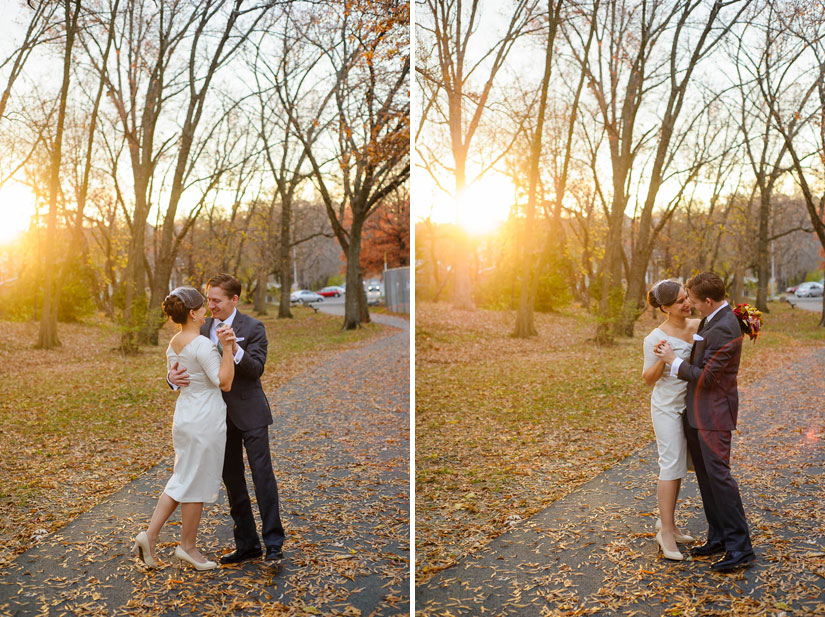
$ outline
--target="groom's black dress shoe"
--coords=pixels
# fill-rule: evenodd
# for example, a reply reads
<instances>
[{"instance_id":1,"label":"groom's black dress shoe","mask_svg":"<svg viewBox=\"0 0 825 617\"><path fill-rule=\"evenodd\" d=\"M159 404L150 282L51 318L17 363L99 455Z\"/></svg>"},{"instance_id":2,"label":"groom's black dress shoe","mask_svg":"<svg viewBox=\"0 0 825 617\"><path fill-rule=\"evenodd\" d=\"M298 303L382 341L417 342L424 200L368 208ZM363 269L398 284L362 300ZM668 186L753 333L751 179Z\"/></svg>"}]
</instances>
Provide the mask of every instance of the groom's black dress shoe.
<instances>
[{"instance_id":1,"label":"groom's black dress shoe","mask_svg":"<svg viewBox=\"0 0 825 617\"><path fill-rule=\"evenodd\" d=\"M692 556L705 556L717 554L725 552L725 546L721 543L706 543L703 545L689 549Z\"/></svg>"},{"instance_id":2,"label":"groom's black dress shoe","mask_svg":"<svg viewBox=\"0 0 825 617\"><path fill-rule=\"evenodd\" d=\"M746 566L752 563L755 559L755 554L751 551L728 551L722 560L716 562L711 565L711 569L715 571L724 572L740 567Z\"/></svg>"},{"instance_id":3,"label":"groom's black dress shoe","mask_svg":"<svg viewBox=\"0 0 825 617\"><path fill-rule=\"evenodd\" d=\"M243 561L256 558L262 556L262 551L259 547L255 549L252 549L243 551L237 550L221 557L219 560L221 564L232 564L239 563Z\"/></svg>"},{"instance_id":4,"label":"groom's black dress shoe","mask_svg":"<svg viewBox=\"0 0 825 617\"><path fill-rule=\"evenodd\" d=\"M266 554L263 560L269 564L275 564L279 562L283 559L283 553L281 547L267 547Z\"/></svg>"}]
</instances>

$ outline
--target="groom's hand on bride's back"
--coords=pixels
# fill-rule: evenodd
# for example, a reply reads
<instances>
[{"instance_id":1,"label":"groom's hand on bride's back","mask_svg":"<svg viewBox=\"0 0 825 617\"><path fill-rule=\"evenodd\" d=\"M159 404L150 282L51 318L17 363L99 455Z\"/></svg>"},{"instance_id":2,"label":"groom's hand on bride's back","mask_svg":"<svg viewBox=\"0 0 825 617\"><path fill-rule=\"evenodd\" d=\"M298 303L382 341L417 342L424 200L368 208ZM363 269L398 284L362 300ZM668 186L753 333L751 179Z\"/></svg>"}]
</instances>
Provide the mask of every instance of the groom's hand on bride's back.
<instances>
[{"instance_id":1,"label":"groom's hand on bride's back","mask_svg":"<svg viewBox=\"0 0 825 617\"><path fill-rule=\"evenodd\" d=\"M169 383L180 388L181 387L185 387L189 385L189 375L185 367L180 367L178 362L174 362L171 367L167 377Z\"/></svg>"}]
</instances>

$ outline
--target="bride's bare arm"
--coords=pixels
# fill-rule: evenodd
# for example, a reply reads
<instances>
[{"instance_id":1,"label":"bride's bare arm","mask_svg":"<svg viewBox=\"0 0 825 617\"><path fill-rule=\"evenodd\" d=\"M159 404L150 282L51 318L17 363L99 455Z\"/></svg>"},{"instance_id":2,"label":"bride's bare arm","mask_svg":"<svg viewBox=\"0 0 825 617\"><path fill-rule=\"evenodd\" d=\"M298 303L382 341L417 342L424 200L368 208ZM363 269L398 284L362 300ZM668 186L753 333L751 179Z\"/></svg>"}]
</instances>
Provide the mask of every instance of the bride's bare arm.
<instances>
[{"instance_id":1,"label":"bride's bare arm","mask_svg":"<svg viewBox=\"0 0 825 617\"><path fill-rule=\"evenodd\" d=\"M665 361L660 357L657 362L643 371L643 379L648 386L654 386L655 384L663 374L665 366ZM661 341L660 344L665 341Z\"/></svg>"}]
</instances>

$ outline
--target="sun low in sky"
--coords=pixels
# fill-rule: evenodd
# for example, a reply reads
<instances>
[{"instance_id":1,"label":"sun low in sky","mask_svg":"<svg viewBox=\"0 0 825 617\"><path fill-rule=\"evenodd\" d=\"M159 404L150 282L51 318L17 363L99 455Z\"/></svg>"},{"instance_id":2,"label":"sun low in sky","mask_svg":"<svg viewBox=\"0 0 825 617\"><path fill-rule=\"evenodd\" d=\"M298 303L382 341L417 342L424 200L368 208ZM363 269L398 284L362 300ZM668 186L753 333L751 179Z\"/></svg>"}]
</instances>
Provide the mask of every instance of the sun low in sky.
<instances>
[{"instance_id":1,"label":"sun low in sky","mask_svg":"<svg viewBox=\"0 0 825 617\"><path fill-rule=\"evenodd\" d=\"M509 178L499 173L491 172L470 184L457 204L455 196L436 189L433 192L431 211L422 213L438 223L458 223L471 235L482 235L491 233L507 219L515 199L515 189Z\"/></svg>"},{"instance_id":2,"label":"sun low in sky","mask_svg":"<svg viewBox=\"0 0 825 617\"><path fill-rule=\"evenodd\" d=\"M30 189L26 186L10 180L0 188L0 246L10 244L29 229L31 219L35 214L35 198Z\"/></svg>"}]
</instances>

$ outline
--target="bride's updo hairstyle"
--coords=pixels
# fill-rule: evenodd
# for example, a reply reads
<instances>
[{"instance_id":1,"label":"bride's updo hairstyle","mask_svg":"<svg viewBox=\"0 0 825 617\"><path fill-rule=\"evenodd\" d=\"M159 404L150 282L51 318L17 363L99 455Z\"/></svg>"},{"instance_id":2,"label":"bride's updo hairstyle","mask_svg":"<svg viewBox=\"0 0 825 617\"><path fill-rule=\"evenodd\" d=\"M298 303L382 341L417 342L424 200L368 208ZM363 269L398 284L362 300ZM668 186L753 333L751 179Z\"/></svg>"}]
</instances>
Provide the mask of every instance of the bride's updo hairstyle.
<instances>
[{"instance_id":1,"label":"bride's updo hairstyle","mask_svg":"<svg viewBox=\"0 0 825 617\"><path fill-rule=\"evenodd\" d=\"M647 295L647 300L650 306L655 309L657 308L664 313L661 307L672 305L678 298L682 286L679 282L672 280L663 280L655 284L650 290Z\"/></svg>"},{"instance_id":2,"label":"bride's updo hairstyle","mask_svg":"<svg viewBox=\"0 0 825 617\"><path fill-rule=\"evenodd\" d=\"M204 303L204 298L200 292L192 287L179 287L170 292L163 302L162 307L164 313L170 317L173 322L182 325L186 323L190 310L196 310L202 307Z\"/></svg>"}]
</instances>

